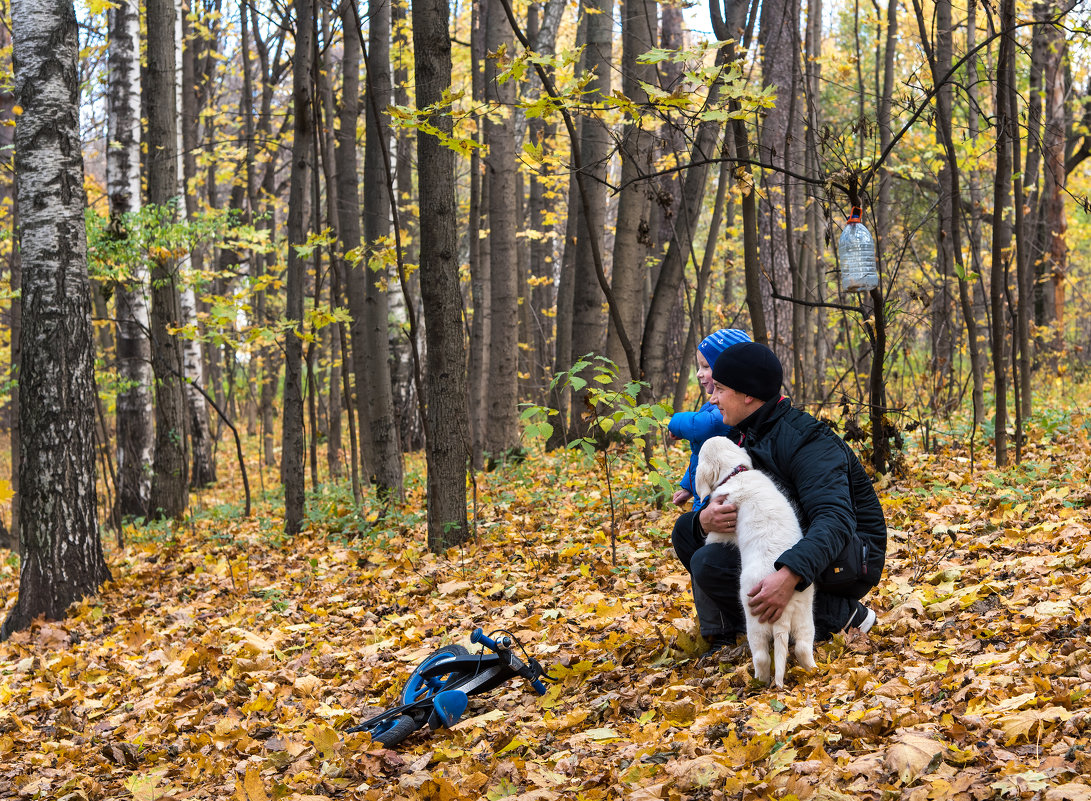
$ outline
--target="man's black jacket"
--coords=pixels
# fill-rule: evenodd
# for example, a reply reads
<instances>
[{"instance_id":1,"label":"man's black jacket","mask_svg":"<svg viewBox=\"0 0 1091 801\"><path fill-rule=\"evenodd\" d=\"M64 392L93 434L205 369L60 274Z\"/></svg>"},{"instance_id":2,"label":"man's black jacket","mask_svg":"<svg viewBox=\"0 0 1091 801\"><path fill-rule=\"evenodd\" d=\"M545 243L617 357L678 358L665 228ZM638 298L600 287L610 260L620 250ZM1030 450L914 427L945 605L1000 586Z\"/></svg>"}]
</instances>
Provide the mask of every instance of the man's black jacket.
<instances>
[{"instance_id":1,"label":"man's black jacket","mask_svg":"<svg viewBox=\"0 0 1091 801\"><path fill-rule=\"evenodd\" d=\"M805 589L830 565L846 545L853 531L867 546L867 571L859 580L872 587L878 584L885 562L887 531L883 511L871 481L852 449L828 426L807 413L793 408L788 398L780 397L769 401L738 426L738 440L751 456L755 468L767 473L786 493L795 505L804 537L775 562L775 568L786 566L802 578L796 589Z\"/></svg>"}]
</instances>

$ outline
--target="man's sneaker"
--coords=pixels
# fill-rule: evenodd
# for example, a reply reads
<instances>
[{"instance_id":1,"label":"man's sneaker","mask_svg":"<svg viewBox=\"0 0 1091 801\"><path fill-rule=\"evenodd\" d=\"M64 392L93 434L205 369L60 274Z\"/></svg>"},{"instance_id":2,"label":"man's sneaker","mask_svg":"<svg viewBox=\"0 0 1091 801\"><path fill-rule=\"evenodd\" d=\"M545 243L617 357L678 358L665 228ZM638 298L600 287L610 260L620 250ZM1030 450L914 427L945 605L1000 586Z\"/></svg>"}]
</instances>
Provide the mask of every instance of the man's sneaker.
<instances>
[{"instance_id":1,"label":"man's sneaker","mask_svg":"<svg viewBox=\"0 0 1091 801\"><path fill-rule=\"evenodd\" d=\"M731 662L736 661L742 656L738 642L738 635L725 633L706 638L711 645L708 650L698 657L695 664L699 667L718 663L725 660ZM740 647L745 649L745 643Z\"/></svg>"},{"instance_id":2,"label":"man's sneaker","mask_svg":"<svg viewBox=\"0 0 1091 801\"><path fill-rule=\"evenodd\" d=\"M854 627L863 633L868 633L875 623L877 619L875 611L864 605L860 604L858 609L854 613L847 627L848 628ZM860 622L855 621L862 617Z\"/></svg>"},{"instance_id":3,"label":"man's sneaker","mask_svg":"<svg viewBox=\"0 0 1091 801\"><path fill-rule=\"evenodd\" d=\"M701 656L709 656L725 648L736 645L736 636L727 634L717 634L705 639L709 642L709 649Z\"/></svg>"}]
</instances>

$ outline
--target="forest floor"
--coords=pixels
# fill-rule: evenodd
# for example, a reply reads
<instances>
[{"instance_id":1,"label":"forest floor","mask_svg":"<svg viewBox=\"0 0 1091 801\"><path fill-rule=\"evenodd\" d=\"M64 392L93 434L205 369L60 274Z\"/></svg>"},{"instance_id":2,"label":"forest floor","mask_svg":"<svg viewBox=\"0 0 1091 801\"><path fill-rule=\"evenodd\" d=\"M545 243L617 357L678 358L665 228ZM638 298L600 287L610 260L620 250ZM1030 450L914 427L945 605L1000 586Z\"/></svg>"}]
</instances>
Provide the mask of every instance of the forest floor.
<instances>
[{"instance_id":1,"label":"forest floor","mask_svg":"<svg viewBox=\"0 0 1091 801\"><path fill-rule=\"evenodd\" d=\"M744 647L721 659L703 660L686 574L673 556L669 535L678 510L654 508L638 459L615 463L609 488L601 465L575 453L541 454L476 477L477 535L464 547L436 557L425 549L419 462L410 478L408 512L382 520L357 518L348 491L326 487L309 498L310 530L291 541L282 536L278 501L259 497L253 517L242 519L237 477L201 494L187 523L126 530L127 546L107 545L112 581L58 622L41 622L0 645L0 799L353 799L953 799L1028 798L1067 801L1091 800L1091 530L1091 417L1059 412L1036 417L1020 464L1000 470L950 443L906 450L901 474L883 479L878 489L891 527L887 573L871 600L881 617L869 635L841 635L816 647L817 673L792 669L783 691L755 684ZM511 631L558 681L540 698L519 680L475 700L454 729L416 733L395 752L342 730L392 701L414 664L443 644L468 642L475 626ZM14 556L0 566L0 603L10 609L18 587ZM680 471L688 454L675 445L669 460Z\"/></svg>"}]
</instances>

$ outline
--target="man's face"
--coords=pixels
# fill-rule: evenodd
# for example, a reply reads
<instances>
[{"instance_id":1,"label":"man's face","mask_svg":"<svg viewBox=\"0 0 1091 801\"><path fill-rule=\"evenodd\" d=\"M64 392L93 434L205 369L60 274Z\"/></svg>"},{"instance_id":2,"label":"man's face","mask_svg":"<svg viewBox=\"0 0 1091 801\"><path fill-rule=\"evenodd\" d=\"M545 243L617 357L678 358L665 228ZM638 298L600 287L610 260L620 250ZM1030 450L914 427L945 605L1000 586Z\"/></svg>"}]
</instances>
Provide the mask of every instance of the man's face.
<instances>
[{"instance_id":1,"label":"man's face","mask_svg":"<svg viewBox=\"0 0 1091 801\"><path fill-rule=\"evenodd\" d=\"M729 425L736 426L750 415L760 404L753 398L714 381L710 401L719 408L724 422Z\"/></svg>"}]
</instances>

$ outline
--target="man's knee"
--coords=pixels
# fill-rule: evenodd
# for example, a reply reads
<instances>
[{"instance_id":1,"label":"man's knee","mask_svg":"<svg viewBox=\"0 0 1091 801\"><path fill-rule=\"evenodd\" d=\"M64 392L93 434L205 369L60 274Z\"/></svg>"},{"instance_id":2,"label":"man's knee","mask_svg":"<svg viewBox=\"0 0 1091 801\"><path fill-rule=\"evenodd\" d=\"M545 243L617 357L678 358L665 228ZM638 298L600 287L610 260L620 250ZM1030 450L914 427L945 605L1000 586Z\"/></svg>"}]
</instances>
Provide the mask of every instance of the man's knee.
<instances>
[{"instance_id":1,"label":"man's knee","mask_svg":"<svg viewBox=\"0 0 1091 801\"><path fill-rule=\"evenodd\" d=\"M694 512L685 512L676 521L672 533L672 543L676 554L687 570L690 570L690 561L693 554L700 546L693 532L693 522Z\"/></svg>"},{"instance_id":2,"label":"man's knee","mask_svg":"<svg viewBox=\"0 0 1091 801\"><path fill-rule=\"evenodd\" d=\"M689 569L693 580L707 592L715 592L714 588L727 584L737 587L741 568L739 560L733 557L731 546L715 544L701 546L692 556Z\"/></svg>"}]
</instances>

